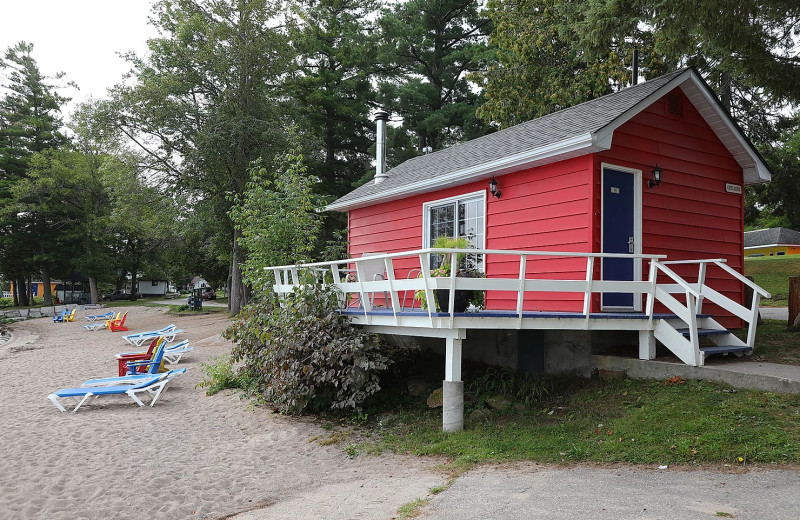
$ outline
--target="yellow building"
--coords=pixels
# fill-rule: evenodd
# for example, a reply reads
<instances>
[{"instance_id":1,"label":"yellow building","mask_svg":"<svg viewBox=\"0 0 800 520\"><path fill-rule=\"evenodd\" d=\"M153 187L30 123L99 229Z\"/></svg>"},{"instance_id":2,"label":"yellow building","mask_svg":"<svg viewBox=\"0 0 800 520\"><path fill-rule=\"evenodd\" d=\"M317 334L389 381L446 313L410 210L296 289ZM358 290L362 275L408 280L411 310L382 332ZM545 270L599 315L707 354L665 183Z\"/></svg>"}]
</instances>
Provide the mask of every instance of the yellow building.
<instances>
[{"instance_id":1,"label":"yellow building","mask_svg":"<svg viewBox=\"0 0 800 520\"><path fill-rule=\"evenodd\" d=\"M748 231L744 233L744 248L745 256L751 257L756 256L776 256L800 254L800 232L785 228L769 228L758 230Z\"/></svg>"}]
</instances>

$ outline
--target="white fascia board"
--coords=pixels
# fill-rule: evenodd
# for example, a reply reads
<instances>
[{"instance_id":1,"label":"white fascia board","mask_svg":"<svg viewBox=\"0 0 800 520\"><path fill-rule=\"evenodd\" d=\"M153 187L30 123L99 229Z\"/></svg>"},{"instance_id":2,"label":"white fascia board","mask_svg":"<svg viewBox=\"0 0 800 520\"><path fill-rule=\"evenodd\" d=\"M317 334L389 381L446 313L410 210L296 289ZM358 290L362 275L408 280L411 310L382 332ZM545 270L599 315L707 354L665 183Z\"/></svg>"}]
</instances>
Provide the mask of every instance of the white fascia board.
<instances>
[{"instance_id":1,"label":"white fascia board","mask_svg":"<svg viewBox=\"0 0 800 520\"><path fill-rule=\"evenodd\" d=\"M428 192L450 186L463 184L519 170L529 166L545 164L565 155L573 157L608 149L611 143L612 133L599 138L592 133L587 133L542 147L456 171L445 175L397 187L347 202L327 205L326 211L344 211L416 194Z\"/></svg>"},{"instance_id":2,"label":"white fascia board","mask_svg":"<svg viewBox=\"0 0 800 520\"><path fill-rule=\"evenodd\" d=\"M694 106L706 121L743 170L743 178L746 185L763 183L771 181L771 175L768 168L728 115L724 111L719 103L691 69L687 70L642 100L613 121L597 132L598 138L602 138L605 133L612 132L637 115L667 93L678 87L682 89L692 103L696 103L697 93L701 96L704 102L704 106Z\"/></svg>"},{"instance_id":3,"label":"white fascia board","mask_svg":"<svg viewBox=\"0 0 800 520\"><path fill-rule=\"evenodd\" d=\"M748 246L744 247L745 250L748 250L773 247L796 247L799 245L797 244L764 244L766 245Z\"/></svg>"},{"instance_id":4,"label":"white fascia board","mask_svg":"<svg viewBox=\"0 0 800 520\"><path fill-rule=\"evenodd\" d=\"M716 117L710 116L707 111L697 107L699 111L720 140L734 157L742 168L745 185L758 184L771 181L771 174L769 169L739 128L721 106L709 90L695 75L690 74L691 84L681 84L682 89L689 99L694 103L698 93L705 102L705 108L711 111Z\"/></svg>"}]
</instances>

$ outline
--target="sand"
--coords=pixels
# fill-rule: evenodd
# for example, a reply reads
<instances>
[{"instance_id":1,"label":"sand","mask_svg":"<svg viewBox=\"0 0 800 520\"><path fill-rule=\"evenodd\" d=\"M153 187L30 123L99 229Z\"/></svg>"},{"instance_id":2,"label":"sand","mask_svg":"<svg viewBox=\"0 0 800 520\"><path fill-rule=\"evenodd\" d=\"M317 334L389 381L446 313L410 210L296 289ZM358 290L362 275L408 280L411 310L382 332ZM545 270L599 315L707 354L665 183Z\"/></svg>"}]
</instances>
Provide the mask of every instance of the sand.
<instances>
[{"instance_id":1,"label":"sand","mask_svg":"<svg viewBox=\"0 0 800 520\"><path fill-rule=\"evenodd\" d=\"M324 446L312 439L331 436L315 420L278 416L263 407L254 407L231 389L209 397L195 385L203 379L200 364L231 350L231 344L219 336L230 322L221 314L186 317L167 316L163 307L126 307L131 332L156 329L173 322L186 332L176 339L187 339L197 348L178 364L188 372L173 382L154 407L139 408L127 396L107 396L90 402L74 414L59 412L46 397L56 389L78 386L84 379L117 375L115 353L134 350L121 337L124 333L90 332L80 327L95 310L78 311L76 323L53 323L49 317L11 324L13 339L0 347L0 517L5 519L234 518L238 520L351 518L392 519L400 506L427 496L430 488L444 484L448 477L432 468L436 461L389 454L350 458L341 443Z\"/></svg>"}]
</instances>

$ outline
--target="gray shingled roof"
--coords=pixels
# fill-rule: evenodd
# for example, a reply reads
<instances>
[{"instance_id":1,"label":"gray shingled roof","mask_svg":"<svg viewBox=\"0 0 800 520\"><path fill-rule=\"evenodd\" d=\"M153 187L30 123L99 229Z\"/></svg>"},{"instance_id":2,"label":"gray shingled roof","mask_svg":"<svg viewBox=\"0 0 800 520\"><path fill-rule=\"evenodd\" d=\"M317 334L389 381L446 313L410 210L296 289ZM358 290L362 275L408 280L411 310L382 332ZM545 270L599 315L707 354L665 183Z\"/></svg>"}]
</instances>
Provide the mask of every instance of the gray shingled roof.
<instances>
[{"instance_id":1,"label":"gray shingled roof","mask_svg":"<svg viewBox=\"0 0 800 520\"><path fill-rule=\"evenodd\" d=\"M744 233L744 247L752 247L765 246L777 244L794 245L800 245L800 232L791 229L779 227L780 228L772 228L749 231Z\"/></svg>"},{"instance_id":2,"label":"gray shingled roof","mask_svg":"<svg viewBox=\"0 0 800 520\"><path fill-rule=\"evenodd\" d=\"M413 158L388 171L388 179L378 185L370 181L334 202L334 206L350 203L420 181L445 176L476 165L488 163L507 157L544 147L586 134L597 132L686 70L686 68L628 88L479 138L430 154Z\"/></svg>"}]
</instances>

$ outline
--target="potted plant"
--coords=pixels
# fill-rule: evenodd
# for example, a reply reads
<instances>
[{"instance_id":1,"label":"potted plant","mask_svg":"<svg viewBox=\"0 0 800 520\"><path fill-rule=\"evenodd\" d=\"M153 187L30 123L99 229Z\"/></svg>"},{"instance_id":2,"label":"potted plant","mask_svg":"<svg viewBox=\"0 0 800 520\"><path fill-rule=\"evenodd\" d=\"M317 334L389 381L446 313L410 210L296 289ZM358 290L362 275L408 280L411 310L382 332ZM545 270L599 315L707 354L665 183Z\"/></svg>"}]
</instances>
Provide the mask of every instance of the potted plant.
<instances>
[{"instance_id":1,"label":"potted plant","mask_svg":"<svg viewBox=\"0 0 800 520\"><path fill-rule=\"evenodd\" d=\"M453 312L463 312L471 305L477 308L482 308L484 303L484 291L457 290L454 299ZM482 272L473 266L468 265L466 253L457 253L456 258L456 277L480 278L484 276ZM434 241L433 248L452 249L467 249L472 247L469 241L466 237L454 237L440 236ZM453 266L451 265L452 255L448 253L443 255L442 265L430 271L431 277L451 277ZM450 289L436 289L434 293L439 307L449 313ZM424 290L417 290L415 294L415 299L420 302L422 308L428 308Z\"/></svg>"}]
</instances>

